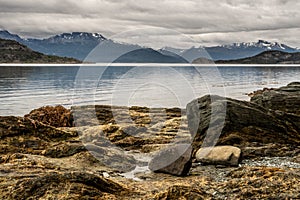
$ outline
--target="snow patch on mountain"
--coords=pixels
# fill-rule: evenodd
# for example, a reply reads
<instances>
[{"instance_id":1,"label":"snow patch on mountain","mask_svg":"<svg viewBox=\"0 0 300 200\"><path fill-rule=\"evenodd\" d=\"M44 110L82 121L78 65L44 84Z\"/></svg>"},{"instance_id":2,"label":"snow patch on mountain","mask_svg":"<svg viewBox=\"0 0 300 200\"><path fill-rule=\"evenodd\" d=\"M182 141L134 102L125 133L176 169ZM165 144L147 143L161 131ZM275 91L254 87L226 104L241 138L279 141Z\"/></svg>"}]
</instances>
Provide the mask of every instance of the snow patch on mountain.
<instances>
[{"instance_id":1,"label":"snow patch on mountain","mask_svg":"<svg viewBox=\"0 0 300 200\"><path fill-rule=\"evenodd\" d=\"M271 42L263 40L259 40L258 42L247 42L237 43L222 45L216 47L221 47L230 49L237 48L246 48L253 47L269 49L276 49L276 50L280 49L284 50L289 46L276 42ZM289 48L291 48L290 46Z\"/></svg>"}]
</instances>

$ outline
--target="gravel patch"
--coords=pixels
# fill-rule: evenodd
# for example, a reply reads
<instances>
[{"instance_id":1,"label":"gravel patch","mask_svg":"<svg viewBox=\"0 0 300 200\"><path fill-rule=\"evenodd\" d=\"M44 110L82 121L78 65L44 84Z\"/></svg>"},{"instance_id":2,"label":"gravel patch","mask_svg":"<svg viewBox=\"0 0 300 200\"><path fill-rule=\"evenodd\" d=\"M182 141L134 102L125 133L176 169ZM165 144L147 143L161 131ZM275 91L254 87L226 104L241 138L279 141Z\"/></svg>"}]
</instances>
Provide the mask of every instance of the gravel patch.
<instances>
[{"instance_id":1,"label":"gravel patch","mask_svg":"<svg viewBox=\"0 0 300 200\"><path fill-rule=\"evenodd\" d=\"M288 168L300 168L300 163L292 162L292 158L290 157L260 157L262 158L258 158L249 160L247 159L243 160L240 166L257 166L261 167L264 166L269 167Z\"/></svg>"}]
</instances>

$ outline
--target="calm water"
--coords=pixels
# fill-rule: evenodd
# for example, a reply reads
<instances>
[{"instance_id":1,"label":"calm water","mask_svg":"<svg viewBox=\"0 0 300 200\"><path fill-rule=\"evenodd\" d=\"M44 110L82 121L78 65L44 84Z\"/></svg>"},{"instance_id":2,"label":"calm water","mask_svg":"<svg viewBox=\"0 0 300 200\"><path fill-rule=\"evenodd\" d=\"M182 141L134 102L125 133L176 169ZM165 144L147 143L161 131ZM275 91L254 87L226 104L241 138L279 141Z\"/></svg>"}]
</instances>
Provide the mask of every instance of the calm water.
<instances>
[{"instance_id":1,"label":"calm water","mask_svg":"<svg viewBox=\"0 0 300 200\"><path fill-rule=\"evenodd\" d=\"M76 66L36 67L24 67L0 66L0 115L23 115L27 113L31 110L46 105L55 105L59 104L69 107L73 105L93 104L126 105L137 105L153 107L185 107L188 102L195 98L208 94L216 94L244 100L249 99L246 93L266 87L279 87L293 81L300 81L300 68L294 67L220 67L216 68L206 67L195 68L186 66L182 67L154 66L145 65L136 67L132 66L123 67L117 66L107 68L103 66L90 66L80 67Z\"/></svg>"}]
</instances>

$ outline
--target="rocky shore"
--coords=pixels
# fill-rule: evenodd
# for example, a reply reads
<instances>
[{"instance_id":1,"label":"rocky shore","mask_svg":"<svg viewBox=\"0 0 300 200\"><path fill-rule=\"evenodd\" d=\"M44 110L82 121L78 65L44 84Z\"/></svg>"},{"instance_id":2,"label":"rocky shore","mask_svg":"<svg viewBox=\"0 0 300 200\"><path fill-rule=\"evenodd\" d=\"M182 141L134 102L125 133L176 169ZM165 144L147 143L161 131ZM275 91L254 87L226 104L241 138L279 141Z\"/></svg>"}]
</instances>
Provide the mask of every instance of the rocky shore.
<instances>
[{"instance_id":1,"label":"rocky shore","mask_svg":"<svg viewBox=\"0 0 300 200\"><path fill-rule=\"evenodd\" d=\"M48 106L34 110L24 117L4 116L0 117L0 199L300 199L300 83L292 83L284 87L253 92L249 102L216 96L204 96L189 103L186 109L106 106L79 106L68 109L61 106L52 107Z\"/></svg>"}]
</instances>

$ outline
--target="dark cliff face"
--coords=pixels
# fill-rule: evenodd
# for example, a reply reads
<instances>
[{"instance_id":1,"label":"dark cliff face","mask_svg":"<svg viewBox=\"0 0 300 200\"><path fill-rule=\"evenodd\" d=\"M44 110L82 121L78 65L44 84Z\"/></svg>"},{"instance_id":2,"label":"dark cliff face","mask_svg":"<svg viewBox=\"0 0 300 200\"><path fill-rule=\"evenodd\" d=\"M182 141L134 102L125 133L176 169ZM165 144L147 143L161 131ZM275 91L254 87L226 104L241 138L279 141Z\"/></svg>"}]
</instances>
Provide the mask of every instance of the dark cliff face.
<instances>
[{"instance_id":1,"label":"dark cliff face","mask_svg":"<svg viewBox=\"0 0 300 200\"><path fill-rule=\"evenodd\" d=\"M300 64L300 54L299 52L295 53L289 53L278 51L267 51L265 52L264 52L252 57L234 60L221 60L215 62L218 64Z\"/></svg>"},{"instance_id":2,"label":"dark cliff face","mask_svg":"<svg viewBox=\"0 0 300 200\"><path fill-rule=\"evenodd\" d=\"M8 40L0 39L0 63L79 63L80 61L70 58L54 56L48 56L38 52L36 52L30 49L24 45L12 40Z\"/></svg>"}]
</instances>

